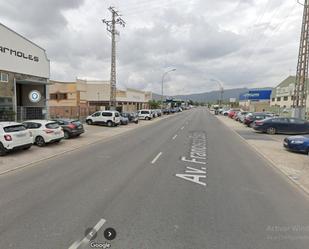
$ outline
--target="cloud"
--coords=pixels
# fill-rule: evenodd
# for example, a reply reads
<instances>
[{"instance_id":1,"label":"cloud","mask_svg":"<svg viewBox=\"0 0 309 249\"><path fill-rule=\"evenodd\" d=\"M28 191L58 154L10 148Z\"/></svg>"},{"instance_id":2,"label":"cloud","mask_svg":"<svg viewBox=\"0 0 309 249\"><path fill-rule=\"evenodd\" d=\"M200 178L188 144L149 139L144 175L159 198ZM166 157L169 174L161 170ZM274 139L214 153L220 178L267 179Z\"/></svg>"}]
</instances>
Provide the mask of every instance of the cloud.
<instances>
[{"instance_id":1,"label":"cloud","mask_svg":"<svg viewBox=\"0 0 309 249\"><path fill-rule=\"evenodd\" d=\"M165 80L166 94L196 93L218 88L208 79L213 78L221 79L226 88L249 86L259 87L276 85L296 68L302 8L292 1L284 0L244 0L238 1L222 0L218 1L208 0L172 0L168 1L142 0L108 0L104 1L94 0L31 0L27 1L19 0L10 1L0 0L0 21L45 48L51 61L51 78L57 80L74 80L77 76L108 80L110 68L110 53L111 43L109 35L100 19L110 19L110 12L106 9L111 5L118 7L127 23L125 28L118 27L121 35L117 40L117 75L119 87L132 87L160 92L162 72L171 68L177 68L176 72L171 73Z\"/></svg>"}]
</instances>

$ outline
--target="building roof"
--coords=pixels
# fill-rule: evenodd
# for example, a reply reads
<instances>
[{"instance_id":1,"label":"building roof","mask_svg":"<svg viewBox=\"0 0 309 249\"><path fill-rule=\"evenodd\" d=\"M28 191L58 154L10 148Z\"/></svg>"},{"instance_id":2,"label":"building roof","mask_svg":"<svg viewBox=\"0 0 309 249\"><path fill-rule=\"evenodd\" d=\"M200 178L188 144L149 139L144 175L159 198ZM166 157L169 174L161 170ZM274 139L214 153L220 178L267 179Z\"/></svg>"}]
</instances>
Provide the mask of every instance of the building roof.
<instances>
[{"instance_id":1,"label":"building roof","mask_svg":"<svg viewBox=\"0 0 309 249\"><path fill-rule=\"evenodd\" d=\"M0 25L7 29L8 30L9 30L19 36L25 40L29 42L35 46L39 48L44 51L46 51L46 50L37 44L32 41L28 39L22 35L11 29L2 23L0 21Z\"/></svg>"}]
</instances>

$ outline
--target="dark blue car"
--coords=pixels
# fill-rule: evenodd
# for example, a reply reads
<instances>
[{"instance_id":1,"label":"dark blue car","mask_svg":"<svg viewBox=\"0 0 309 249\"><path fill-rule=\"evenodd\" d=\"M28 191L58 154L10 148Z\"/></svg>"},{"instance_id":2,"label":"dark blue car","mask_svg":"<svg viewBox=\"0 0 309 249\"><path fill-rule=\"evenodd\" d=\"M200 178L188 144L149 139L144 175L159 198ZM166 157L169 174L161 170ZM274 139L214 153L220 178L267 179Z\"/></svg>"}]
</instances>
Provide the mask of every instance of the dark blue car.
<instances>
[{"instance_id":1,"label":"dark blue car","mask_svg":"<svg viewBox=\"0 0 309 249\"><path fill-rule=\"evenodd\" d=\"M275 134L279 133L286 134L309 134L309 122L305 120L295 118L277 117L272 117L274 118L269 118L264 120L256 121L254 123L253 128L254 130L270 134Z\"/></svg>"},{"instance_id":2,"label":"dark blue car","mask_svg":"<svg viewBox=\"0 0 309 249\"><path fill-rule=\"evenodd\" d=\"M291 151L300 152L309 153L309 135L304 135L306 136L293 136L285 138L283 144L285 148Z\"/></svg>"}]
</instances>

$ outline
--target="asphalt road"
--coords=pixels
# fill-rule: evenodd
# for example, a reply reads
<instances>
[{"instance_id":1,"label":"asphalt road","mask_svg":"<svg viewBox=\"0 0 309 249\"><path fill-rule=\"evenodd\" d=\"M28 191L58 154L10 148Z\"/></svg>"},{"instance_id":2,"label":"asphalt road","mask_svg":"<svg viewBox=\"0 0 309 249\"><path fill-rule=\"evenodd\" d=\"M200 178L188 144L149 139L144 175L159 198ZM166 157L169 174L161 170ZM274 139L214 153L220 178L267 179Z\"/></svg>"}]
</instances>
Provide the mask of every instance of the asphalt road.
<instances>
[{"instance_id":1,"label":"asphalt road","mask_svg":"<svg viewBox=\"0 0 309 249\"><path fill-rule=\"evenodd\" d=\"M274 169L235 134L204 109L196 109L176 115L150 126L143 127L115 138L109 141L99 143L38 164L33 167L0 176L0 248L34 249L91 248L84 231L92 227L99 231L93 241L102 243L107 241L103 235L105 229L112 226L117 232L116 238L110 242L111 248L148 249L156 248L187 249L308 249L309 241L309 204L308 197L293 185L282 175Z\"/></svg>"}]
</instances>

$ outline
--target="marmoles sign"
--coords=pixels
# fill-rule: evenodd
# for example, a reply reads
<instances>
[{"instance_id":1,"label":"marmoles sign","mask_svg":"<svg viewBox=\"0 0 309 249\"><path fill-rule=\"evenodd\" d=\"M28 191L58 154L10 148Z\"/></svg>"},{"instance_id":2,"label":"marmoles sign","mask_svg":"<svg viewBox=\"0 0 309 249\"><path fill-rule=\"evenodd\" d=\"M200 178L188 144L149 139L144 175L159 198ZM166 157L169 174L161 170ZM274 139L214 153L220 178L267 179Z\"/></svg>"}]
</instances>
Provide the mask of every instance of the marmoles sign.
<instances>
[{"instance_id":1,"label":"marmoles sign","mask_svg":"<svg viewBox=\"0 0 309 249\"><path fill-rule=\"evenodd\" d=\"M12 56L20 57L21 58L36 62L39 62L39 58L40 57L36 56L22 52L23 51L19 51L15 49L9 48L2 46L0 46L0 52L2 53L6 53L11 55Z\"/></svg>"},{"instance_id":2,"label":"marmoles sign","mask_svg":"<svg viewBox=\"0 0 309 249\"><path fill-rule=\"evenodd\" d=\"M15 73L34 76L42 78L49 79L50 75L50 63L45 51L45 50L33 42L31 41L0 23L0 70Z\"/></svg>"}]
</instances>

